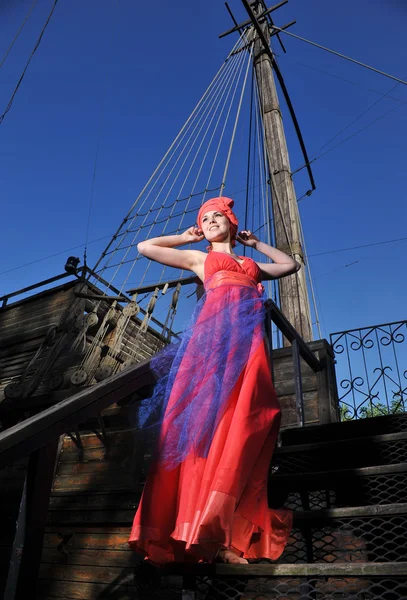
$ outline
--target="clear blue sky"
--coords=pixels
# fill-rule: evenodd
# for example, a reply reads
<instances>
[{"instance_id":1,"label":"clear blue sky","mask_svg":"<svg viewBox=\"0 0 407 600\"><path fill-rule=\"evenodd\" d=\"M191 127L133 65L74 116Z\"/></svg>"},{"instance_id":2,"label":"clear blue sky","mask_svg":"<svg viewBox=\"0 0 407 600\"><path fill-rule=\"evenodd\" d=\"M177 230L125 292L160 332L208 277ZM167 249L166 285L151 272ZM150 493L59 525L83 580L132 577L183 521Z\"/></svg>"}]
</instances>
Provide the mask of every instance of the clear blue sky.
<instances>
[{"instance_id":1,"label":"clear blue sky","mask_svg":"<svg viewBox=\"0 0 407 600\"><path fill-rule=\"evenodd\" d=\"M1 272L16 269L0 275L0 295L61 272L67 255L83 253L80 248L20 269L14 268L84 243L101 114L100 146L89 240L111 235L224 59L235 38L218 39L218 34L232 26L222 0L144 3L130 0L60 0L38 51L34 57L12 107L0 128L1 234ZM407 236L406 183L407 86L400 85L335 141L339 141L399 105L393 112L316 162L313 167L318 190L299 205L319 303L324 337L333 331L406 318L405 301L407 293L405 258L407 243L390 244L318 256L314 254ZM310 156L324 144L396 84L390 80L285 36L287 54L278 57L299 120ZM331 2L324 0L292 0L275 14L276 25L297 19L292 31L400 77L407 77L407 48L405 41L407 10L404 0L367 0ZM0 114L6 105L54 0L40 1L0 72ZM0 4L0 61L33 0L3 0ZM293 169L301 164L301 156L287 115L285 119ZM89 263L93 264L107 240L89 246ZM247 18L239 0L229 1L238 20ZM302 173L295 180L298 197L307 190L306 179Z\"/></svg>"}]
</instances>

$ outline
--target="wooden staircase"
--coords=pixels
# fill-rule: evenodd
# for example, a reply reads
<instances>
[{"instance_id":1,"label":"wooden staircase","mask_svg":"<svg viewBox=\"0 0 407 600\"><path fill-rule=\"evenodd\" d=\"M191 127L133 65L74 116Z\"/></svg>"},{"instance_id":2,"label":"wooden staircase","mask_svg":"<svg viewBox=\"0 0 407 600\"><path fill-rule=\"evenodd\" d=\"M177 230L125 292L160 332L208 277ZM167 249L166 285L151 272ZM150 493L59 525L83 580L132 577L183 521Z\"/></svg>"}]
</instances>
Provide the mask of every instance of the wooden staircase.
<instances>
[{"instance_id":1,"label":"wooden staircase","mask_svg":"<svg viewBox=\"0 0 407 600\"><path fill-rule=\"evenodd\" d=\"M148 449L142 450L121 411L111 409L108 418L108 445L98 433L82 430L80 438L84 447L80 450L69 436L64 437L50 501L37 599L86 599L113 598L119 600L148 598L208 600L212 599L347 600L406 600L407 594L407 414L285 430L282 434L282 446L276 450L271 471L269 489L270 504L276 507L284 505L294 510L294 527L285 551L277 563L264 561L246 566L219 565L173 566L162 574L151 568L126 546L130 527L142 489L143 476L148 460Z\"/></svg>"},{"instance_id":2,"label":"wooden staircase","mask_svg":"<svg viewBox=\"0 0 407 600\"><path fill-rule=\"evenodd\" d=\"M149 451L145 441L136 438L124 415L131 410L131 405L150 393L158 377L151 368L150 357L92 385L74 390L62 390L64 396L31 397L12 405L2 405L0 440L0 481L2 508L0 512L0 592L8 600L23 600L28 596L39 598L124 598L179 597L184 586L186 598L196 582L195 575L180 571L183 565L175 565L176 573L167 572L161 576L127 549L127 537L141 491ZM332 350L324 339L306 344L272 300L267 300L265 327L271 342L272 322L292 346L273 351L273 364L286 423L325 422L337 418L337 402ZM231 567L205 565L206 572L227 575ZM245 567L245 576L263 569L264 565ZM282 570L283 564L272 567Z\"/></svg>"}]
</instances>

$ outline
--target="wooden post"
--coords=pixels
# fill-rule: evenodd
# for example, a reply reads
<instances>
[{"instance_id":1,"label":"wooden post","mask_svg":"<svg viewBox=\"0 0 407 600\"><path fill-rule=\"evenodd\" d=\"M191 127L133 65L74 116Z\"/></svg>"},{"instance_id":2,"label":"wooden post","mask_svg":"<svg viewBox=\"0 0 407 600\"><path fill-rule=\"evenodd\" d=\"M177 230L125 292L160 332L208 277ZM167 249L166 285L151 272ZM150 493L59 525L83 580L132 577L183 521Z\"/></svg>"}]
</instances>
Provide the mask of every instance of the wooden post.
<instances>
[{"instance_id":1,"label":"wooden post","mask_svg":"<svg viewBox=\"0 0 407 600\"><path fill-rule=\"evenodd\" d=\"M35 592L39 570L50 495L54 474L59 442L58 437L53 442L33 452L30 457L17 525L15 538L13 546L5 594L5 600L21 600L27 598L27 594L34 599L36 596Z\"/></svg>"},{"instance_id":2,"label":"wooden post","mask_svg":"<svg viewBox=\"0 0 407 600\"><path fill-rule=\"evenodd\" d=\"M292 341L292 351L293 365L294 381L295 391L296 407L298 424L302 427L305 425L304 407L303 398L302 380L301 367L300 356L299 351L298 342L296 339Z\"/></svg>"},{"instance_id":3,"label":"wooden post","mask_svg":"<svg viewBox=\"0 0 407 600\"><path fill-rule=\"evenodd\" d=\"M265 133L265 138L270 172L275 186L272 185L272 204L276 245L278 249L290 254L303 266L304 262L300 232L300 220L295 192L291 176L291 170L281 114L273 72L271 59L264 50L262 42L256 33L253 58ZM279 290L281 310L306 342L313 339L312 325L305 273L303 267L299 272L293 275L279 280ZM261 26L267 40L270 39L267 23L263 22ZM261 2L253 9L257 17L262 11Z\"/></svg>"}]
</instances>

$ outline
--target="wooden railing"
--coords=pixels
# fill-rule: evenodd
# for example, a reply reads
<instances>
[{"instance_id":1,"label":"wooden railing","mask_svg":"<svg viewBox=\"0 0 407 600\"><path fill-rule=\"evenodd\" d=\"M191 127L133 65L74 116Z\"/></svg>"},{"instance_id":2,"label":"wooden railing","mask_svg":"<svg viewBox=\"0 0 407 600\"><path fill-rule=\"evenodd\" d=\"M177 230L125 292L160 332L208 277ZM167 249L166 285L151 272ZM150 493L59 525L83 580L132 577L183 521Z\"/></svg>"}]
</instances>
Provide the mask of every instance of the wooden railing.
<instances>
[{"instance_id":1,"label":"wooden railing","mask_svg":"<svg viewBox=\"0 0 407 600\"><path fill-rule=\"evenodd\" d=\"M85 389L76 394L4 431L0 436L0 469L22 458L29 456L26 478L22 496L4 598L10 600L25 598L27 589L34 595L40 562L49 501L58 453L59 436L92 417L99 415L102 410L114 403L120 403L130 398L139 390L155 382L154 376L150 369L150 358L106 380Z\"/></svg>"},{"instance_id":2,"label":"wooden railing","mask_svg":"<svg viewBox=\"0 0 407 600\"><path fill-rule=\"evenodd\" d=\"M291 344L292 352L294 377L297 419L298 425L303 426L305 425L304 407L302 385L302 380L300 358L301 356L311 369L315 372L321 371L323 368L320 361L309 348L303 339L274 302L269 299L266 303L266 331L269 342L270 356L272 359L272 345L271 322L273 322Z\"/></svg>"},{"instance_id":3,"label":"wooden railing","mask_svg":"<svg viewBox=\"0 0 407 600\"><path fill-rule=\"evenodd\" d=\"M154 385L156 379L150 367L150 358L108 379L89 387L11 427L0 434L0 469L25 457L29 457L25 483L21 501L5 594L5 600L14 600L26 597L26 590L30 589L33 596L38 575L49 501L58 453L59 436L76 428L79 424L99 415L106 408L112 404L125 404L139 391L146 387ZM300 355L315 372L322 369L321 363L274 303L270 299L266 304L266 329L271 351L271 322L274 322L292 346L298 420L299 425L304 425L304 410L302 394Z\"/></svg>"}]
</instances>

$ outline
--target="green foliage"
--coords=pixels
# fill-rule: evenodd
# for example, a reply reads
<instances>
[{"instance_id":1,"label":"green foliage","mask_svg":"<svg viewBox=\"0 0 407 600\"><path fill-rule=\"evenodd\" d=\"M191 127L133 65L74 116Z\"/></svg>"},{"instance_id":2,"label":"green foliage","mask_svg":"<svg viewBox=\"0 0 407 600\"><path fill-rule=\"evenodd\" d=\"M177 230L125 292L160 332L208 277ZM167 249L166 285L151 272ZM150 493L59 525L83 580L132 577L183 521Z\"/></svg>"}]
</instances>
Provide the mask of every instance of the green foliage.
<instances>
[{"instance_id":1,"label":"green foliage","mask_svg":"<svg viewBox=\"0 0 407 600\"><path fill-rule=\"evenodd\" d=\"M358 411L357 417L355 411L351 408L344 404L340 404L340 421L349 421L358 418L368 418L392 414L399 414L407 411L407 407L404 398L402 398L400 394L395 394L391 402L389 407L381 402L362 407Z\"/></svg>"}]
</instances>

